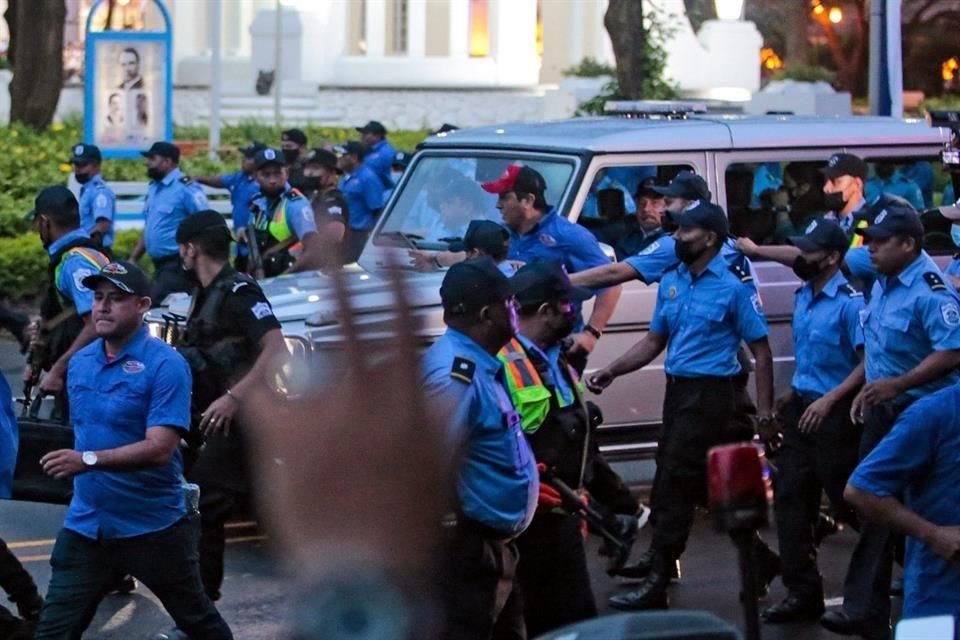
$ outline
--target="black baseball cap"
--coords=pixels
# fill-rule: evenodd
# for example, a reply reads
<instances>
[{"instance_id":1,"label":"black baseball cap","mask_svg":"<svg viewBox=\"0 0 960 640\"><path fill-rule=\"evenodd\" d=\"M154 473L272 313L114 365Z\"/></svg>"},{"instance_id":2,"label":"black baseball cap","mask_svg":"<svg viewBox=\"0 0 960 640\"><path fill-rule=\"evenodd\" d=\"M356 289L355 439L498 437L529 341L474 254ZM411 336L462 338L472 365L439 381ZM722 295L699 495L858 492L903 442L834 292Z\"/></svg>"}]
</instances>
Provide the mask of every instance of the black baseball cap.
<instances>
[{"instance_id":1,"label":"black baseball cap","mask_svg":"<svg viewBox=\"0 0 960 640\"><path fill-rule=\"evenodd\" d=\"M136 265L130 262L120 261L109 263L101 268L97 274L89 275L82 280L82 285L92 290L102 282L109 282L125 293L142 297L150 296L151 286L149 280L144 272Z\"/></svg>"},{"instance_id":2,"label":"black baseball cap","mask_svg":"<svg viewBox=\"0 0 960 640\"><path fill-rule=\"evenodd\" d=\"M862 236L868 241L875 239L884 239L896 235L913 237L922 241L924 230L916 209L904 200L898 198L897 200L889 199L883 203L883 207L876 212L870 224L866 227L854 229L854 233Z\"/></svg>"},{"instance_id":3,"label":"black baseball cap","mask_svg":"<svg viewBox=\"0 0 960 640\"><path fill-rule=\"evenodd\" d=\"M518 303L523 307L554 301L560 301L581 302L588 299L594 295L590 289L573 286L568 275L561 262L550 260L536 262L525 265L511 278L512 287Z\"/></svg>"},{"instance_id":4,"label":"black baseball cap","mask_svg":"<svg viewBox=\"0 0 960 640\"><path fill-rule=\"evenodd\" d=\"M487 305L507 300L513 293L511 282L500 270L491 257L484 256L454 264L446 273L440 288L441 303L445 311L463 313L469 310L479 309Z\"/></svg>"},{"instance_id":5,"label":"black baseball cap","mask_svg":"<svg viewBox=\"0 0 960 640\"><path fill-rule=\"evenodd\" d=\"M245 158L255 158L257 153L262 150L268 148L266 144L262 142L258 141L254 141L246 147L239 149Z\"/></svg>"},{"instance_id":6,"label":"black baseball cap","mask_svg":"<svg viewBox=\"0 0 960 640\"><path fill-rule=\"evenodd\" d=\"M705 180L700 176L688 170L684 170L679 172L667 186L651 186L652 190L666 197L682 198L688 200L699 200L707 202L711 199L711 193Z\"/></svg>"},{"instance_id":7,"label":"black baseball cap","mask_svg":"<svg viewBox=\"0 0 960 640\"><path fill-rule=\"evenodd\" d=\"M165 157L173 160L178 163L181 155L180 150L175 144L163 141L156 141L147 151L141 151L141 155L145 157L156 156Z\"/></svg>"},{"instance_id":8,"label":"black baseball cap","mask_svg":"<svg viewBox=\"0 0 960 640\"><path fill-rule=\"evenodd\" d=\"M867 164L858 156L852 154L842 153L836 153L830 157L825 168L820 170L827 178L831 180L844 175L848 175L859 178L862 180L867 180L868 170Z\"/></svg>"},{"instance_id":9,"label":"black baseball cap","mask_svg":"<svg viewBox=\"0 0 960 640\"><path fill-rule=\"evenodd\" d=\"M488 220L471 220L462 240L450 243L449 250L456 252L476 249L488 255L492 256L502 252L504 246L509 240L509 233L501 224Z\"/></svg>"},{"instance_id":10,"label":"black baseball cap","mask_svg":"<svg viewBox=\"0 0 960 640\"><path fill-rule=\"evenodd\" d=\"M281 132L281 139L285 138L299 145L306 146L308 143L308 139L305 133L300 129L296 128L292 128Z\"/></svg>"},{"instance_id":11,"label":"black baseball cap","mask_svg":"<svg viewBox=\"0 0 960 640\"><path fill-rule=\"evenodd\" d=\"M655 199L661 199L665 197L657 188L656 180L654 177L650 177L643 180L638 187L636 195L640 197Z\"/></svg>"},{"instance_id":12,"label":"black baseball cap","mask_svg":"<svg viewBox=\"0 0 960 640\"><path fill-rule=\"evenodd\" d=\"M360 141L348 141L340 145L334 146L334 151L338 157L344 155L357 155L358 159L362 159L365 153L365 147Z\"/></svg>"},{"instance_id":13,"label":"black baseball cap","mask_svg":"<svg viewBox=\"0 0 960 640\"><path fill-rule=\"evenodd\" d=\"M79 207L76 197L69 189L61 185L44 187L35 198L34 207L25 217L29 221L35 220L38 214L50 215L56 218L62 218L71 211L77 212Z\"/></svg>"},{"instance_id":14,"label":"black baseball cap","mask_svg":"<svg viewBox=\"0 0 960 640\"><path fill-rule=\"evenodd\" d=\"M361 127L356 127L356 131L362 134L371 133L375 135L386 136L388 132L382 123L372 120Z\"/></svg>"},{"instance_id":15,"label":"black baseball cap","mask_svg":"<svg viewBox=\"0 0 960 640\"><path fill-rule=\"evenodd\" d=\"M804 252L813 252L818 250L837 251L844 255L849 246L849 239L838 222L832 219L822 218L811 221L806 228L803 236L788 236L788 242Z\"/></svg>"},{"instance_id":16,"label":"black baseball cap","mask_svg":"<svg viewBox=\"0 0 960 640\"><path fill-rule=\"evenodd\" d=\"M340 171L337 167L337 158L336 154L329 150L321 148L314 148L306 155L305 162L306 165L315 164L333 171Z\"/></svg>"},{"instance_id":17,"label":"black baseball cap","mask_svg":"<svg viewBox=\"0 0 960 640\"><path fill-rule=\"evenodd\" d=\"M77 164L102 163L102 157L100 149L96 145L81 143L75 144L72 150L71 164Z\"/></svg>"},{"instance_id":18,"label":"black baseball cap","mask_svg":"<svg viewBox=\"0 0 960 640\"><path fill-rule=\"evenodd\" d=\"M723 238L729 236L729 227L727 218L722 208L708 201L700 200L692 207L672 216L672 220L679 226L696 226L706 230L715 232Z\"/></svg>"},{"instance_id":19,"label":"black baseball cap","mask_svg":"<svg viewBox=\"0 0 960 640\"><path fill-rule=\"evenodd\" d=\"M177 228L175 240L179 244L184 244L202 235L209 234L222 234L232 239L232 235L223 216L218 212L208 209L186 217Z\"/></svg>"},{"instance_id":20,"label":"black baseball cap","mask_svg":"<svg viewBox=\"0 0 960 640\"><path fill-rule=\"evenodd\" d=\"M278 150L267 147L257 152L254 158L254 164L256 169L260 169L266 166L271 165L286 166L286 161L284 155Z\"/></svg>"}]
</instances>

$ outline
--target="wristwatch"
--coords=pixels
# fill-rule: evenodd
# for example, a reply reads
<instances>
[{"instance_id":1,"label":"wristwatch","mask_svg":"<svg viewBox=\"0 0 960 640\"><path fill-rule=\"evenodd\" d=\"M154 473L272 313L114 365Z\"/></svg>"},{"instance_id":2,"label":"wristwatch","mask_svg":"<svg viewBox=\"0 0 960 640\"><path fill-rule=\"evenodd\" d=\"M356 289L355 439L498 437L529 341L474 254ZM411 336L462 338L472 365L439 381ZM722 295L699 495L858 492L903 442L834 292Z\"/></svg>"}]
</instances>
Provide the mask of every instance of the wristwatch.
<instances>
[{"instance_id":1,"label":"wristwatch","mask_svg":"<svg viewBox=\"0 0 960 640\"><path fill-rule=\"evenodd\" d=\"M764 416L757 416L756 421L757 425L761 427L767 427L773 424L776 418L772 415L766 415Z\"/></svg>"},{"instance_id":2,"label":"wristwatch","mask_svg":"<svg viewBox=\"0 0 960 640\"><path fill-rule=\"evenodd\" d=\"M95 451L84 451L82 454L82 461L87 468L92 468L96 466L98 462L98 457Z\"/></svg>"},{"instance_id":3,"label":"wristwatch","mask_svg":"<svg viewBox=\"0 0 960 640\"><path fill-rule=\"evenodd\" d=\"M584 331L594 336L594 338L598 339L602 336L602 332L589 324L584 325Z\"/></svg>"}]
</instances>

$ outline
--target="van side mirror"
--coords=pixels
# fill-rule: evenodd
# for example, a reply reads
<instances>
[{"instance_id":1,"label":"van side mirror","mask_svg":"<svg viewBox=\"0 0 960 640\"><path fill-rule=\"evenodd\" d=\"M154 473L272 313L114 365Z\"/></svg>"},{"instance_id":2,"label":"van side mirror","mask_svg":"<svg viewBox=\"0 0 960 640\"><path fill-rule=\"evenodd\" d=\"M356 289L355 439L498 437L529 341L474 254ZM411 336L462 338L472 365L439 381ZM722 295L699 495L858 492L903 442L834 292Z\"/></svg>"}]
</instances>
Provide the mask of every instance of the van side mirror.
<instances>
[{"instance_id":1,"label":"van side mirror","mask_svg":"<svg viewBox=\"0 0 960 640\"><path fill-rule=\"evenodd\" d=\"M616 252L612 246L608 244L600 242L598 244L601 250L608 259L612 262L617 262Z\"/></svg>"}]
</instances>

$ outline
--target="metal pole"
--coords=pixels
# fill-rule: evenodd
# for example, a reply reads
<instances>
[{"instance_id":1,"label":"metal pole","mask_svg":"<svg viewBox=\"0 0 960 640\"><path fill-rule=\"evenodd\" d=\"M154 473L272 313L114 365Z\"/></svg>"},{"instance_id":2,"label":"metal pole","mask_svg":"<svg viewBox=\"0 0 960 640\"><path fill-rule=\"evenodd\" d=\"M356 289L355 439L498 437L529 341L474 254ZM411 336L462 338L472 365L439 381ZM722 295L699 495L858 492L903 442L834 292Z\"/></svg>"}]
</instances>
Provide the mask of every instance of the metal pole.
<instances>
[{"instance_id":1,"label":"metal pole","mask_svg":"<svg viewBox=\"0 0 960 640\"><path fill-rule=\"evenodd\" d=\"M222 0L213 0L210 5L211 15L211 113L209 133L209 159L214 160L219 159L219 150L221 143L221 131L220 106L222 95L222 66L221 62L222 32L221 26L222 16Z\"/></svg>"},{"instance_id":2,"label":"metal pole","mask_svg":"<svg viewBox=\"0 0 960 640\"><path fill-rule=\"evenodd\" d=\"M282 0L276 0L275 35L274 93L274 114L275 126L279 128L282 124L281 115L282 77L281 70L282 40L282 29L283 25L282 8Z\"/></svg>"},{"instance_id":3,"label":"metal pole","mask_svg":"<svg viewBox=\"0 0 960 640\"><path fill-rule=\"evenodd\" d=\"M901 26L901 0L875 0L871 2L870 15L869 102L871 115L878 115L902 117L903 110L902 95L902 57L900 32Z\"/></svg>"}]
</instances>

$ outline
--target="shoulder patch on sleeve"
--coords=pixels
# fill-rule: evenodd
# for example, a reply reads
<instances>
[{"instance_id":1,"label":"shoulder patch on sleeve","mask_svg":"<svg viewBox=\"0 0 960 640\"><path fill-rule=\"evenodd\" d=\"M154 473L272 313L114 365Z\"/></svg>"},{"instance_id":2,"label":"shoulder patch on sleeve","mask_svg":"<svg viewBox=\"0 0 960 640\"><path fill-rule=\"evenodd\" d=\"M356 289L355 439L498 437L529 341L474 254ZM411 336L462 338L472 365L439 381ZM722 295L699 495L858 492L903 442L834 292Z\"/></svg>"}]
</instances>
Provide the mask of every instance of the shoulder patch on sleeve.
<instances>
[{"instance_id":1,"label":"shoulder patch on sleeve","mask_svg":"<svg viewBox=\"0 0 960 640\"><path fill-rule=\"evenodd\" d=\"M843 292L847 294L849 298L863 297L863 293L854 288L853 286L848 283L844 283L840 288Z\"/></svg>"},{"instance_id":2,"label":"shoulder patch on sleeve","mask_svg":"<svg viewBox=\"0 0 960 640\"><path fill-rule=\"evenodd\" d=\"M661 245L658 239L640 251L637 255L642 256L646 256L651 254L660 249Z\"/></svg>"},{"instance_id":3,"label":"shoulder patch on sleeve","mask_svg":"<svg viewBox=\"0 0 960 640\"><path fill-rule=\"evenodd\" d=\"M475 362L467 358L461 357L455 357L453 361L452 369L450 374L452 378L459 380L468 384L472 383L476 368Z\"/></svg>"},{"instance_id":4,"label":"shoulder patch on sleeve","mask_svg":"<svg viewBox=\"0 0 960 640\"><path fill-rule=\"evenodd\" d=\"M258 302L251 307L251 312L257 320L261 320L274 314L268 302Z\"/></svg>"},{"instance_id":5,"label":"shoulder patch on sleeve","mask_svg":"<svg viewBox=\"0 0 960 640\"><path fill-rule=\"evenodd\" d=\"M943 321L948 326L953 327L960 326L960 309L955 302L948 302L940 305L940 310Z\"/></svg>"},{"instance_id":6,"label":"shoulder patch on sleeve","mask_svg":"<svg viewBox=\"0 0 960 640\"><path fill-rule=\"evenodd\" d=\"M947 288L941 276L935 272L926 272L922 275L924 280L932 291L946 290Z\"/></svg>"},{"instance_id":7,"label":"shoulder patch on sleeve","mask_svg":"<svg viewBox=\"0 0 960 640\"><path fill-rule=\"evenodd\" d=\"M303 196L302 192L295 188L292 188L288 193L288 200L293 201L302 198Z\"/></svg>"},{"instance_id":8,"label":"shoulder patch on sleeve","mask_svg":"<svg viewBox=\"0 0 960 640\"><path fill-rule=\"evenodd\" d=\"M192 183L193 181L191 177L184 175L179 180L179 182L185 185L193 184Z\"/></svg>"},{"instance_id":9,"label":"shoulder patch on sleeve","mask_svg":"<svg viewBox=\"0 0 960 640\"><path fill-rule=\"evenodd\" d=\"M753 278L749 271L743 263L739 260L729 265L729 270L743 283L751 282Z\"/></svg>"}]
</instances>

